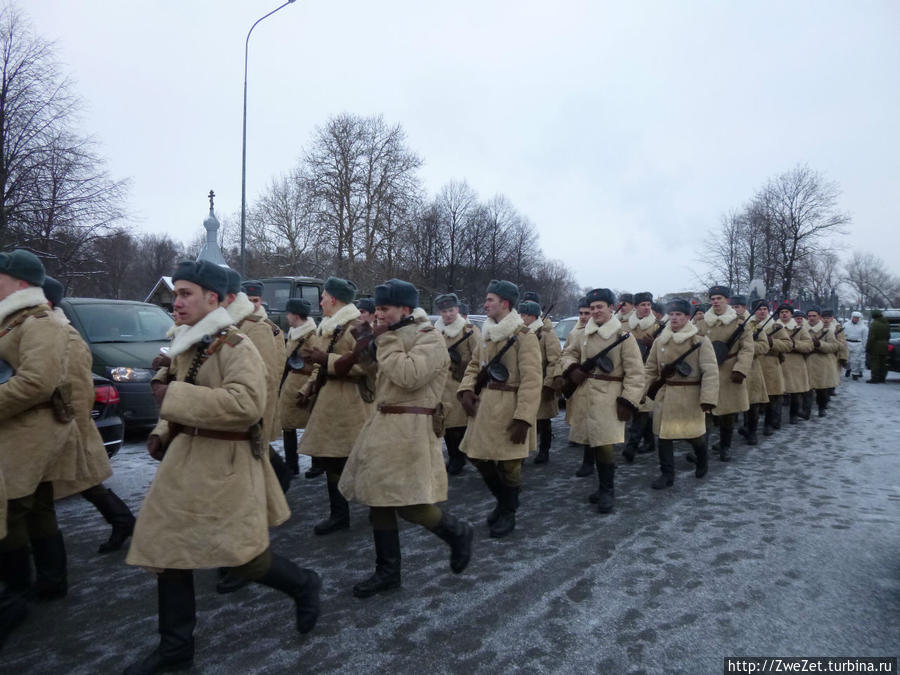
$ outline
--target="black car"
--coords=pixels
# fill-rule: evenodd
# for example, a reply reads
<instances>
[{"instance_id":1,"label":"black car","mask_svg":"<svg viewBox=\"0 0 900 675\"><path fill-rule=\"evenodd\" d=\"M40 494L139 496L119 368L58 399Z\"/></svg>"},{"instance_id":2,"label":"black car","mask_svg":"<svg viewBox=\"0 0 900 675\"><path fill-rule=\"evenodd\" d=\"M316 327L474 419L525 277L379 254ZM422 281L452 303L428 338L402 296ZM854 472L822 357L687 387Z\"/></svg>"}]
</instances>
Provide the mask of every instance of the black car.
<instances>
[{"instance_id":1,"label":"black car","mask_svg":"<svg viewBox=\"0 0 900 675\"><path fill-rule=\"evenodd\" d=\"M890 334L888 347L887 368L889 371L900 372L900 310L893 309L885 310L884 315L889 324L890 330Z\"/></svg>"},{"instance_id":2,"label":"black car","mask_svg":"<svg viewBox=\"0 0 900 675\"><path fill-rule=\"evenodd\" d=\"M107 379L94 374L93 378L95 397L91 415L101 435L107 454L110 458L120 450L123 441L124 433L124 424L120 414L121 403L118 391L112 382Z\"/></svg>"}]
</instances>

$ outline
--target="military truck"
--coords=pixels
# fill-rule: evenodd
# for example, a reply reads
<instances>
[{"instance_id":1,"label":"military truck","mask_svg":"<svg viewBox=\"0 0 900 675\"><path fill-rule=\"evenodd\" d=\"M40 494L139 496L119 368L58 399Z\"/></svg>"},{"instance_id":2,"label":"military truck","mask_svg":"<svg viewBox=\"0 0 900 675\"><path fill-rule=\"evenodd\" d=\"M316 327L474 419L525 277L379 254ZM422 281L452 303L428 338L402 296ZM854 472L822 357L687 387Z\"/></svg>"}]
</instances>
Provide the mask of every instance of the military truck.
<instances>
[{"instance_id":1,"label":"military truck","mask_svg":"<svg viewBox=\"0 0 900 675\"><path fill-rule=\"evenodd\" d=\"M322 317L321 308L319 304L324 283L321 279L303 276L284 276L258 279L264 284L263 295L263 301L266 305L269 318L279 326L283 331L287 332L289 328L286 315L286 305L289 298L299 298L307 300L311 307L310 316L318 323Z\"/></svg>"}]
</instances>

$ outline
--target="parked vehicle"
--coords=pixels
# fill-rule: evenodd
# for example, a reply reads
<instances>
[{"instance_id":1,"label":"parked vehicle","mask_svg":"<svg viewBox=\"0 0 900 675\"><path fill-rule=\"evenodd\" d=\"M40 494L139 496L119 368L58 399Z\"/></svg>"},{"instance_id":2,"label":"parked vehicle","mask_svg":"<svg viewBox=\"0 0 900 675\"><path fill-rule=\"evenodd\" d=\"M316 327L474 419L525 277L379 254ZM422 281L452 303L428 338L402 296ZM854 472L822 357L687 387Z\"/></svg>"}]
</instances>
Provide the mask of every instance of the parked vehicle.
<instances>
[{"instance_id":1,"label":"parked vehicle","mask_svg":"<svg viewBox=\"0 0 900 675\"><path fill-rule=\"evenodd\" d=\"M310 316L318 323L322 317L320 302L324 281L317 278L301 276L285 277L259 279L264 284L262 301L266 305L268 317L285 332L289 329L285 310L287 301L292 298L299 298L307 300L311 307Z\"/></svg>"},{"instance_id":2,"label":"parked vehicle","mask_svg":"<svg viewBox=\"0 0 900 675\"><path fill-rule=\"evenodd\" d=\"M124 434L124 423L120 415L121 401L117 389L111 381L94 373L93 378L95 393L95 399L91 414L103 441L107 454L110 458L118 452L122 445Z\"/></svg>"},{"instance_id":3,"label":"parked vehicle","mask_svg":"<svg viewBox=\"0 0 900 675\"><path fill-rule=\"evenodd\" d=\"M884 315L888 322L890 327L890 337L888 347L887 367L889 371L900 372L900 309L890 309L884 311Z\"/></svg>"},{"instance_id":4,"label":"parked vehicle","mask_svg":"<svg viewBox=\"0 0 900 675\"><path fill-rule=\"evenodd\" d=\"M562 319L554 326L554 330L560 341L562 347L564 347L567 338L572 329L574 328L578 321L579 317L577 316L573 316Z\"/></svg>"},{"instance_id":5,"label":"parked vehicle","mask_svg":"<svg viewBox=\"0 0 900 675\"><path fill-rule=\"evenodd\" d=\"M150 426L156 423L159 411L150 387L150 381L154 373L150 364L168 342L167 332L173 324L173 319L157 305L133 301L81 298L64 298L60 304L67 317L89 345L93 359L93 372L112 381L120 398L121 416L128 427Z\"/></svg>"}]
</instances>

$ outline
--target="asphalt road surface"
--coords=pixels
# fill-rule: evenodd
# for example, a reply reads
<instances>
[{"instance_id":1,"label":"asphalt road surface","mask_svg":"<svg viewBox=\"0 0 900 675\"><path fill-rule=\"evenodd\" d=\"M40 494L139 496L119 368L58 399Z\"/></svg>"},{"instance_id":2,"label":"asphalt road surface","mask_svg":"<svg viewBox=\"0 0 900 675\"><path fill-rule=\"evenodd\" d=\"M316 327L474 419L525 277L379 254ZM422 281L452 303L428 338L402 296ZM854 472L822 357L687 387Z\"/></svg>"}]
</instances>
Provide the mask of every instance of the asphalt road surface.
<instances>
[{"instance_id":1,"label":"asphalt road surface","mask_svg":"<svg viewBox=\"0 0 900 675\"><path fill-rule=\"evenodd\" d=\"M476 526L473 562L461 576L449 572L447 548L439 539L418 527L402 523L403 588L365 601L351 597L351 587L374 569L374 552L365 507L353 505L351 530L324 537L313 536L312 527L327 510L324 478L295 480L288 494L293 518L272 533L272 549L322 574L323 611L316 629L306 637L295 633L292 601L275 591L253 585L227 597L214 593L215 572L197 572L196 673L508 673L722 672L725 656L897 656L900 645L900 377L893 373L885 386L843 380L827 417L789 426L750 449L736 436L733 462L726 464L712 458L709 476L698 482L683 457L689 446L676 444L677 479L673 488L655 492L648 486L657 473L655 455L640 455L633 466L619 462L615 513L601 516L586 500L597 479L573 477L582 452L567 445L567 428L561 417L554 421L554 443L549 465L527 464L516 532L503 540L490 540L484 520L493 503L473 468L450 480L449 510ZM103 556L95 553L109 529L91 505L76 496L57 505L69 552L70 591L66 599L38 606L0 654L0 671L7 673L115 673L157 643L155 582L147 572L124 565L124 552ZM136 510L156 468L138 438L113 459L115 474L107 483Z\"/></svg>"}]
</instances>

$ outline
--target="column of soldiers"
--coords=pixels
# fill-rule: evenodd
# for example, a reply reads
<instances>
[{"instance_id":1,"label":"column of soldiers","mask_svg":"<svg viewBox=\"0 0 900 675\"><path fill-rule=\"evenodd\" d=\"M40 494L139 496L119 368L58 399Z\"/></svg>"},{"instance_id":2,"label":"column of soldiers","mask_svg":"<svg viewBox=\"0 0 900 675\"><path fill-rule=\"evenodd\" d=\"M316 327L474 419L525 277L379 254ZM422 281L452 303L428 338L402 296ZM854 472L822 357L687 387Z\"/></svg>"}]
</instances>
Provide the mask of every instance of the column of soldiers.
<instances>
[{"instance_id":1,"label":"column of soldiers","mask_svg":"<svg viewBox=\"0 0 900 675\"><path fill-rule=\"evenodd\" d=\"M155 574L159 607L159 644L125 673L152 673L189 667L194 660L194 569L219 568L219 592L231 592L252 581L280 590L294 601L294 621L300 634L314 629L319 613L320 576L271 551L268 530L290 517L284 493L299 468L299 453L309 456L326 476L328 516L312 528L317 536L350 528L350 500L368 506L375 553L374 573L353 586L353 595L364 599L401 585L401 555L397 516L430 530L448 546L451 572L462 573L471 559L474 528L437 504L446 500L448 478L472 463L494 500L486 519L489 536L502 539L514 531L522 497L524 460L536 450L534 464L547 464L560 395L565 396L570 442L584 447L580 475L596 473L597 490L587 498L602 514L615 510L615 446L622 444L628 464L641 452L657 452L660 474L650 485L659 490L675 484L674 441L689 442L696 478L707 475L710 430L719 428L715 449L721 462L730 461L735 427L749 445L756 445L760 418L766 437L781 427L783 401L791 424L810 417L813 401L824 417L842 369L854 366L846 337L829 312L812 308L806 317L794 317L791 306L779 306L776 319L763 299L748 309L746 299L719 285L709 289L711 305L698 315L685 299L655 305L649 292L617 296L608 288L595 288L579 301L579 320L562 349L536 293L523 294L510 281L494 280L487 286L484 306L487 318L481 331L468 321L457 296L450 292L435 299L441 317L431 326L412 284L395 278L377 286L371 301L352 304L358 289L351 281L331 276L325 283L320 304L324 318L316 327L307 301L291 300L286 307L290 329L284 336L261 307L262 285L206 261L180 263L175 272L174 328L168 357L159 359L152 386L160 408L160 421L147 440L149 454L161 462L135 522L103 513L114 526L109 545L117 549L134 531L126 562ZM41 287L46 278L38 258L19 251L0 255L0 358L12 374L0 380L0 491L0 536L4 590L0 600L0 640L25 617L30 599L50 599L66 594L65 552L53 509L54 490L96 493L110 466L89 461L89 403L71 393L89 365L72 329L54 315ZM282 435L286 459L281 460L269 443ZM445 465L440 440L448 446Z\"/></svg>"}]
</instances>

